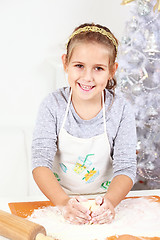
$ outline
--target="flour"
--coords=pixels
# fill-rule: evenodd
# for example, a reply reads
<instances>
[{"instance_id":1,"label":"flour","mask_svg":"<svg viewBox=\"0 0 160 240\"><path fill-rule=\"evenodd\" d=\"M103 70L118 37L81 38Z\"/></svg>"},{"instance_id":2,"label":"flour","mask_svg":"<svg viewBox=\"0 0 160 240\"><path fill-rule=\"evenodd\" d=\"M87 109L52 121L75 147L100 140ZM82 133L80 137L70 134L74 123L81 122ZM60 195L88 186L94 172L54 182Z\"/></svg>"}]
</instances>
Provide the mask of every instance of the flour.
<instances>
[{"instance_id":1,"label":"flour","mask_svg":"<svg viewBox=\"0 0 160 240\"><path fill-rule=\"evenodd\" d=\"M53 207L51 206L36 210L33 213L28 219L44 226L47 232L47 235L56 238L60 240L76 240L104 240L110 236L116 235L128 234L136 236L153 237L160 237L160 203L143 198L129 198L124 200L116 207L115 211L116 213L115 218L111 224L91 225L74 225L67 222L60 213L57 207Z\"/></svg>"}]
</instances>

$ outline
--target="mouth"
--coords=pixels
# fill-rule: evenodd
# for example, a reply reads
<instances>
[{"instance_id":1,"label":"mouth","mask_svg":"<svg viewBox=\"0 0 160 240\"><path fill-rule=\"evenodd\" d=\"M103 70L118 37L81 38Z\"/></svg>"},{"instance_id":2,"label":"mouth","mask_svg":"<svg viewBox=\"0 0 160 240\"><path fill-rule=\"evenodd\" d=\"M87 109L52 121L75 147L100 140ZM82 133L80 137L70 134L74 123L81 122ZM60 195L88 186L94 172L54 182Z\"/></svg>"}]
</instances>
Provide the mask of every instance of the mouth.
<instances>
[{"instance_id":1,"label":"mouth","mask_svg":"<svg viewBox=\"0 0 160 240\"><path fill-rule=\"evenodd\" d=\"M85 84L78 83L79 87L84 91L88 92L92 90L95 86L87 85L83 85Z\"/></svg>"}]
</instances>

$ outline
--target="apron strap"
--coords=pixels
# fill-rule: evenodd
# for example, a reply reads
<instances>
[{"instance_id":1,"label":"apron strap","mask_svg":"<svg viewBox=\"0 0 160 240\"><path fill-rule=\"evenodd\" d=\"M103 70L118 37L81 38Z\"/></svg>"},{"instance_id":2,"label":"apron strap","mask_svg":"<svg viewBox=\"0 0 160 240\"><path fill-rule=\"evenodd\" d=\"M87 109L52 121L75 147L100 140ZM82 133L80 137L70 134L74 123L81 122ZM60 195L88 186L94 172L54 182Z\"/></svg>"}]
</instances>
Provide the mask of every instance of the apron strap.
<instances>
[{"instance_id":1,"label":"apron strap","mask_svg":"<svg viewBox=\"0 0 160 240\"><path fill-rule=\"evenodd\" d=\"M104 91L102 91L102 98L103 110L103 114L104 128L104 133L107 134L107 131L106 128L107 130L106 126L106 122L105 109L104 96Z\"/></svg>"},{"instance_id":2,"label":"apron strap","mask_svg":"<svg viewBox=\"0 0 160 240\"><path fill-rule=\"evenodd\" d=\"M67 106L65 113L65 114L62 124L61 129L64 128L64 125L66 121L67 115L69 111L69 107L71 102L72 88L70 91L70 93Z\"/></svg>"}]
</instances>

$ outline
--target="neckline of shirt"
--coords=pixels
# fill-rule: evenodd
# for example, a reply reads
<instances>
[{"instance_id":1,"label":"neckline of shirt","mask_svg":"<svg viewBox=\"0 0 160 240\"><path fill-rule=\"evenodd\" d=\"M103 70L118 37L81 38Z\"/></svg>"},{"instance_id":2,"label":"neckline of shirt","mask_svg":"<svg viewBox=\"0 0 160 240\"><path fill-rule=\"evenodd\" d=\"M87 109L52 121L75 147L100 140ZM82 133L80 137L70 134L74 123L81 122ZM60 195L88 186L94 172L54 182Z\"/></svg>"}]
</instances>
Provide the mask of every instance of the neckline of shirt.
<instances>
[{"instance_id":1,"label":"neckline of shirt","mask_svg":"<svg viewBox=\"0 0 160 240\"><path fill-rule=\"evenodd\" d=\"M96 116L89 120L85 120L80 117L75 110L74 106L73 105L71 100L70 107L70 108L72 112L75 119L76 119L79 124L91 124L97 121L97 119L99 119L103 118L103 107L100 111ZM105 89L105 102L104 100L105 109L108 109L111 99L110 93L106 90L108 89ZM70 90L68 87L68 95L69 97ZM108 115L106 113L106 120L108 119ZM107 98L110 101L106 101Z\"/></svg>"}]
</instances>

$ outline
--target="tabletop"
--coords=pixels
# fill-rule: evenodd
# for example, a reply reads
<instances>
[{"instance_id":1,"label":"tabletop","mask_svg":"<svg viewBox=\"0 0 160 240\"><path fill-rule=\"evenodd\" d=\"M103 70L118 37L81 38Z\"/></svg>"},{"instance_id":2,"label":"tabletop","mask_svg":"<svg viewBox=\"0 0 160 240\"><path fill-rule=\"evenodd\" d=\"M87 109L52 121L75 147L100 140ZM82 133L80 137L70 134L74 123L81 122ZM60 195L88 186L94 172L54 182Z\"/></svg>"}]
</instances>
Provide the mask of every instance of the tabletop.
<instances>
[{"instance_id":1,"label":"tabletop","mask_svg":"<svg viewBox=\"0 0 160 240\"><path fill-rule=\"evenodd\" d=\"M1 197L0 200L0 209L2 210L10 213L10 209L9 208L8 203L13 202L25 202L40 201L44 201L48 200L45 196L41 195L43 196L32 196L28 197L20 196ZM153 195L160 196L160 189L156 189L154 190L146 190L130 191L127 197L142 196L151 196ZM0 236L0 240L8 240L7 238ZM94 196L90 196L88 197L93 198L96 196L92 195Z\"/></svg>"}]
</instances>

